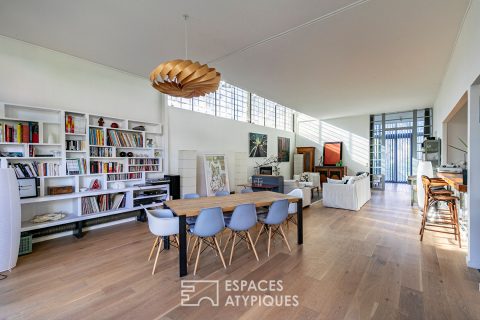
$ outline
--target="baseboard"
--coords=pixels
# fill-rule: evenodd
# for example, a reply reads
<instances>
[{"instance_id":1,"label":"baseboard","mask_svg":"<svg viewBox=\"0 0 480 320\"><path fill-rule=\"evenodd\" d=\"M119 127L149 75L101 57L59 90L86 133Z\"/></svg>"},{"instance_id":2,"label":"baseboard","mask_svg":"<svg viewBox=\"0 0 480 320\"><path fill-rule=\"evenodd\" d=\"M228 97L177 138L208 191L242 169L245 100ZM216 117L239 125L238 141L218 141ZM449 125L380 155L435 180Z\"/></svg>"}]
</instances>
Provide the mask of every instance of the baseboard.
<instances>
[{"instance_id":1,"label":"baseboard","mask_svg":"<svg viewBox=\"0 0 480 320\"><path fill-rule=\"evenodd\" d=\"M83 228L83 231L86 231L93 230L115 225L132 221L136 221L136 217L131 217L129 218L123 219L105 223ZM46 236L35 238L33 238L32 243L37 243L54 239L67 236L71 236L73 235L73 231L65 231L67 232L62 232L53 234Z\"/></svg>"}]
</instances>

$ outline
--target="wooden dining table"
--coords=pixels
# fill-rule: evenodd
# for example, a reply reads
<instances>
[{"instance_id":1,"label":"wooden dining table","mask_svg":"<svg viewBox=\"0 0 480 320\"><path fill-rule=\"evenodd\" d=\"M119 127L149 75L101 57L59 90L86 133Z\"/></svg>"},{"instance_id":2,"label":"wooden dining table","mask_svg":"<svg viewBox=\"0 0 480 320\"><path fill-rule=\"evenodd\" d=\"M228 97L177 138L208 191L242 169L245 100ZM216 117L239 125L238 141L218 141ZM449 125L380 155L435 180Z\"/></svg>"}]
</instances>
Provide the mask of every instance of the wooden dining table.
<instances>
[{"instance_id":1,"label":"wooden dining table","mask_svg":"<svg viewBox=\"0 0 480 320\"><path fill-rule=\"evenodd\" d=\"M303 224L302 199L293 196L269 191L256 192L240 194L236 194L220 197L203 197L195 199L181 199L165 201L164 205L173 211L179 218L179 271L180 277L188 275L187 260L187 229L186 218L197 216L203 208L220 207L223 212L232 212L239 204L253 203L258 207L270 206L276 200L286 199L291 203L297 203L297 242L299 245L303 244Z\"/></svg>"}]
</instances>

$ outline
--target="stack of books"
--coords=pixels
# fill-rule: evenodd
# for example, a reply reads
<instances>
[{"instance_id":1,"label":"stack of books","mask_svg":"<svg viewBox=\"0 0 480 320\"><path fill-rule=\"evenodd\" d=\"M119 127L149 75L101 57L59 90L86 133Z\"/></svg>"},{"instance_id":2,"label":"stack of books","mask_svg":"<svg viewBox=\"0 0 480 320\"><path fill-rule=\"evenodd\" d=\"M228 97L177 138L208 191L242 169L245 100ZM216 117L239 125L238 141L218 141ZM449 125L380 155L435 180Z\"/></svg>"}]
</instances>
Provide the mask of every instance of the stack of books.
<instances>
[{"instance_id":1,"label":"stack of books","mask_svg":"<svg viewBox=\"0 0 480 320\"><path fill-rule=\"evenodd\" d=\"M104 141L104 130L99 128L90 128L89 131L89 141L90 145L95 145L102 146L105 144Z\"/></svg>"},{"instance_id":2,"label":"stack of books","mask_svg":"<svg viewBox=\"0 0 480 320\"><path fill-rule=\"evenodd\" d=\"M86 120L84 117L71 115L66 113L65 118L65 131L66 133L70 133L85 134L86 132Z\"/></svg>"},{"instance_id":3,"label":"stack of books","mask_svg":"<svg viewBox=\"0 0 480 320\"><path fill-rule=\"evenodd\" d=\"M21 143L39 143L39 127L38 123L32 122L22 122L15 125L5 124L0 124L0 142Z\"/></svg>"},{"instance_id":4,"label":"stack of books","mask_svg":"<svg viewBox=\"0 0 480 320\"><path fill-rule=\"evenodd\" d=\"M113 130L108 130L108 141L109 145L117 147L136 147L143 148L143 137L141 133L128 132Z\"/></svg>"}]
</instances>

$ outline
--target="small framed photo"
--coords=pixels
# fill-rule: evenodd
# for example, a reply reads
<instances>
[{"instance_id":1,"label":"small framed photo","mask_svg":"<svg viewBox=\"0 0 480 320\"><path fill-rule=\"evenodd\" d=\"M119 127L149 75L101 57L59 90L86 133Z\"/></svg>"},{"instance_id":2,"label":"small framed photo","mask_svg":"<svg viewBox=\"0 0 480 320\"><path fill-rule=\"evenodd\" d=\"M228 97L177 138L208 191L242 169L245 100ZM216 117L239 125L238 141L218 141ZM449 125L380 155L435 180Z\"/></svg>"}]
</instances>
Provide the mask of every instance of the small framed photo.
<instances>
[{"instance_id":1,"label":"small framed photo","mask_svg":"<svg viewBox=\"0 0 480 320\"><path fill-rule=\"evenodd\" d=\"M20 198L29 198L38 197L38 188L37 190L38 183L38 179L36 178L19 178L17 179L19 187Z\"/></svg>"}]
</instances>

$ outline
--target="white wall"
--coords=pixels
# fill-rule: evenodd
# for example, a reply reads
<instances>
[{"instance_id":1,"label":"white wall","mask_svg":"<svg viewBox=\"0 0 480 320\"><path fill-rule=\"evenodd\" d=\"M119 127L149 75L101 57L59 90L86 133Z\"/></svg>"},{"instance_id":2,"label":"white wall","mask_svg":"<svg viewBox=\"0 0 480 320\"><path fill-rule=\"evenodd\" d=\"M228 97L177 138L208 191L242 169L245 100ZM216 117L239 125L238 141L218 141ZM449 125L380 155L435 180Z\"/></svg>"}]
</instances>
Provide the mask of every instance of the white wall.
<instances>
[{"instance_id":1,"label":"white wall","mask_svg":"<svg viewBox=\"0 0 480 320\"><path fill-rule=\"evenodd\" d=\"M178 168L178 150L197 150L199 158L206 153L224 153L227 157L227 162L229 177L230 189L235 191L235 152L248 152L249 144L249 132L260 133L268 134L268 143L267 150L268 156L277 155L277 136L290 138L290 144L291 154L289 163L281 163L280 168L281 174L287 179L291 178L292 172L292 162L294 147L294 134L289 132L217 117L172 107L167 107L167 111L169 120L169 126L170 164L171 172L177 172ZM248 170L247 172L249 176L253 174L256 163L260 163L266 158L248 158L247 163ZM201 183L202 179L199 177L197 184L197 192L201 194L205 194L205 186ZM198 171L197 176L203 171L203 163L199 160L197 166Z\"/></svg>"},{"instance_id":2,"label":"white wall","mask_svg":"<svg viewBox=\"0 0 480 320\"><path fill-rule=\"evenodd\" d=\"M435 136L442 137L443 141L442 150L442 159L446 159L447 153L447 141L446 137L447 133L446 127L443 123L448 115L464 93L468 90L471 85L480 73L480 0L472 0L470 9L465 18L464 24L459 37L450 62L434 105L434 132Z\"/></svg>"},{"instance_id":3,"label":"white wall","mask_svg":"<svg viewBox=\"0 0 480 320\"><path fill-rule=\"evenodd\" d=\"M360 171L369 171L369 115L359 115L361 116L345 117L313 122L309 122L308 130L299 130L297 135L296 146L314 146L317 148L315 157L316 157L315 163L317 166L320 156L323 156L323 143L340 141L343 142L343 164L348 167L348 174L354 174Z\"/></svg>"},{"instance_id":4,"label":"white wall","mask_svg":"<svg viewBox=\"0 0 480 320\"><path fill-rule=\"evenodd\" d=\"M12 103L60 109L81 111L90 113L110 115L125 118L155 122L162 122L162 95L152 88L147 78L143 78L55 51L5 37L0 36L0 101Z\"/></svg>"},{"instance_id":5,"label":"white wall","mask_svg":"<svg viewBox=\"0 0 480 320\"><path fill-rule=\"evenodd\" d=\"M468 138L468 107L465 105L448 121L447 126L447 144L461 149L466 150L466 147L460 142L459 137L462 141L467 142ZM465 161L464 153L451 147L447 147L447 163L457 163Z\"/></svg>"},{"instance_id":6,"label":"white wall","mask_svg":"<svg viewBox=\"0 0 480 320\"><path fill-rule=\"evenodd\" d=\"M478 120L480 115L480 76L476 84L470 88L469 93L468 116L469 116L468 135L469 150L467 164L468 162L468 194L466 198L468 219L468 246L467 265L473 268L480 269L480 216L479 212L480 196L480 169L478 165L480 161L480 145L477 140L480 135L480 124Z\"/></svg>"}]
</instances>

